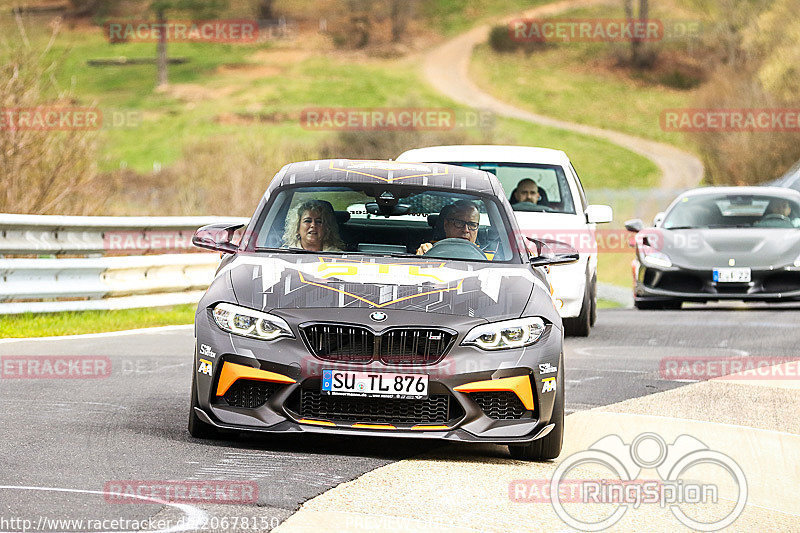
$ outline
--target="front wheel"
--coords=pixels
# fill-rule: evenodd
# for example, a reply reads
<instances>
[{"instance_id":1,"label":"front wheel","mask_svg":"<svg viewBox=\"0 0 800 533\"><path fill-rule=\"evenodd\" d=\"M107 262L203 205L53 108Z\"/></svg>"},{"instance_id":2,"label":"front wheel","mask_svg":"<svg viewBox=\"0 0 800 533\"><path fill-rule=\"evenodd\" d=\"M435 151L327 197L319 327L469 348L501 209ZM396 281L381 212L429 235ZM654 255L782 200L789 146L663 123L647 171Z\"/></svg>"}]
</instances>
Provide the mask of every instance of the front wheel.
<instances>
[{"instance_id":1,"label":"front wheel","mask_svg":"<svg viewBox=\"0 0 800 533\"><path fill-rule=\"evenodd\" d=\"M560 455L563 443L565 409L564 388L564 376L563 353L559 362L559 375L557 380L556 397L551 420L556 426L544 437L522 445L509 445L509 451L512 458L521 460L538 461L555 459Z\"/></svg>"},{"instance_id":2,"label":"front wheel","mask_svg":"<svg viewBox=\"0 0 800 533\"><path fill-rule=\"evenodd\" d=\"M592 299L590 295L591 288L588 284L585 288L583 298L580 314L576 317L568 318L563 318L564 331L567 336L587 337L590 332L592 320L591 321L592 307Z\"/></svg>"}]
</instances>

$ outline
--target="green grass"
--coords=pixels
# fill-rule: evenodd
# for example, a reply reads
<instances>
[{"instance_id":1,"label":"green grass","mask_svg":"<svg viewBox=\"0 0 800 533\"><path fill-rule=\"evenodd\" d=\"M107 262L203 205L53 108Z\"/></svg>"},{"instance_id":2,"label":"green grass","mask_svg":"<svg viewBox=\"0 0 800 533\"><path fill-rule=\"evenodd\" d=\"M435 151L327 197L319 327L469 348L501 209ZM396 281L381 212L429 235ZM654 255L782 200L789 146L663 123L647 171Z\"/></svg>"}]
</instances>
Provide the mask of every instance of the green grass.
<instances>
[{"instance_id":1,"label":"green grass","mask_svg":"<svg viewBox=\"0 0 800 533\"><path fill-rule=\"evenodd\" d=\"M178 305L177 306L103 311L89 311L54 313L28 313L17 315L5 315L0 322L0 338L24 338L104 332L169 325L193 324L196 305Z\"/></svg>"},{"instance_id":2,"label":"green grass","mask_svg":"<svg viewBox=\"0 0 800 533\"><path fill-rule=\"evenodd\" d=\"M517 120L501 119L499 131L516 139L517 144L564 150L570 158L585 188L605 188L652 187L657 185L660 173L655 164L648 159L618 146L608 141L567 131Z\"/></svg>"},{"instance_id":3,"label":"green grass","mask_svg":"<svg viewBox=\"0 0 800 533\"><path fill-rule=\"evenodd\" d=\"M182 157L187 146L211 138L234 139L242 144L251 138L276 147L287 140L313 146L331 136L331 132L305 130L299 123L299 114L306 107L373 107L378 106L453 107L453 103L433 91L420 78L417 62L412 59L379 59L313 52L293 61L270 60L271 44L231 45L205 43L170 43L169 52L172 57L188 57L189 64L170 66L170 83L179 86L165 92L155 92L155 66L86 67L86 59L113 56L152 57L155 53L155 43L108 44L100 28L62 32L51 55L64 54L64 62L56 77L62 86L72 85L79 105L97 105L103 110L137 110L143 119L137 126L107 129L100 133L104 148L100 168L108 170L125 166L141 172L150 172L157 163L165 167ZM634 183L644 186L655 183L658 171L648 160L602 140L517 121L497 120L496 143L563 148L571 156L586 186L624 187ZM454 11L443 19L454 28L470 24L479 18L529 8L537 2L517 0L496 0L484 5L473 0L455 1L439 0L435 8ZM223 73L219 67L245 65L272 69L271 73L248 77L245 72ZM234 122L222 118L256 114L274 118L263 121ZM32 40L39 43L46 35L32 33Z\"/></svg>"},{"instance_id":4,"label":"green grass","mask_svg":"<svg viewBox=\"0 0 800 533\"><path fill-rule=\"evenodd\" d=\"M623 306L619 303L614 301L602 299L597 299L597 309L609 309L620 308Z\"/></svg>"},{"instance_id":5,"label":"green grass","mask_svg":"<svg viewBox=\"0 0 800 533\"><path fill-rule=\"evenodd\" d=\"M496 54L487 44L477 47L470 65L471 77L479 86L497 97L531 111L566 120L619 131L656 140L691 149L691 146L681 133L662 131L659 121L661 110L668 108L690 107L692 91L672 88L656 82L659 78L674 78L679 75L669 69L662 73L645 72L640 75L631 75L626 69L613 67L612 47L624 54L628 52L621 43L574 43L557 43L529 55L521 53ZM621 17L623 12L617 7L604 6L566 12L557 18L604 18ZM675 43L664 43L666 53L675 52ZM664 19L675 15L663 14Z\"/></svg>"},{"instance_id":6,"label":"green grass","mask_svg":"<svg viewBox=\"0 0 800 533\"><path fill-rule=\"evenodd\" d=\"M445 35L453 35L466 30L479 23L495 17L524 11L549 2L545 0L433 0L428 2L423 2L420 8L429 25L434 30Z\"/></svg>"}]
</instances>

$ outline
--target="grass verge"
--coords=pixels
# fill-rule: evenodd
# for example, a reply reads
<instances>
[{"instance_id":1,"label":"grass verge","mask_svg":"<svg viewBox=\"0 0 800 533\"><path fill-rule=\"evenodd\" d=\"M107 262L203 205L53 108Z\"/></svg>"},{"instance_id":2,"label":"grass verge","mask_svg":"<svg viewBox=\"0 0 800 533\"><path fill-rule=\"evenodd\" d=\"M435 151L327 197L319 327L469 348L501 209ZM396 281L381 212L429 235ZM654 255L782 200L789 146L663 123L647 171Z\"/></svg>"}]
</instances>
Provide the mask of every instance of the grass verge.
<instances>
[{"instance_id":1,"label":"grass verge","mask_svg":"<svg viewBox=\"0 0 800 533\"><path fill-rule=\"evenodd\" d=\"M597 309L609 309L620 308L623 306L619 303L614 301L602 299L597 299Z\"/></svg>"},{"instance_id":2,"label":"grass verge","mask_svg":"<svg viewBox=\"0 0 800 533\"><path fill-rule=\"evenodd\" d=\"M663 109L689 107L693 93L693 87L674 88L676 78L681 80L686 66L675 62L677 43L664 43L662 67L640 73L633 73L617 65L614 53L625 54L621 44L572 42L555 44L529 55L522 53L495 53L486 43L477 47L470 63L471 78L484 90L503 100L533 112L579 123L610 129L660 141L691 150L693 145L680 133L663 131L659 123L660 114ZM608 18L622 15L603 6L572 11L562 14L558 18ZM700 80L687 79L686 83L700 84Z\"/></svg>"},{"instance_id":3,"label":"grass verge","mask_svg":"<svg viewBox=\"0 0 800 533\"><path fill-rule=\"evenodd\" d=\"M53 313L29 313L5 316L0 321L0 338L26 338L106 332L160 326L189 324L193 323L196 306L190 304L174 306L103 311L88 311Z\"/></svg>"}]
</instances>

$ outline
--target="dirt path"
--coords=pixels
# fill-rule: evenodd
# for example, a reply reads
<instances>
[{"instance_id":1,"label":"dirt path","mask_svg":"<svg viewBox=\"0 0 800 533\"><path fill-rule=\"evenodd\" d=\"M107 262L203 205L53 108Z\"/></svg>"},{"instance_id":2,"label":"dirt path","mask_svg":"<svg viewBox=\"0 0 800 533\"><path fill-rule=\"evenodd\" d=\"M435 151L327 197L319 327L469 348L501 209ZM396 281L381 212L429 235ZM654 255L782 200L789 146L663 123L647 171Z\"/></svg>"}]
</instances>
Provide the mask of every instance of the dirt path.
<instances>
[{"instance_id":1,"label":"dirt path","mask_svg":"<svg viewBox=\"0 0 800 533\"><path fill-rule=\"evenodd\" d=\"M669 145L602 128L570 122L533 113L501 101L479 89L468 76L468 68L473 48L478 44L486 41L490 28L488 24L468 31L444 43L423 56L424 76L433 87L456 102L476 108L487 109L499 115L606 139L653 161L661 171L661 188L676 189L696 186L703 177L703 166L700 160L694 155ZM566 0L534 8L518 16L529 18L555 15L572 8L604 3L599 0Z\"/></svg>"}]
</instances>

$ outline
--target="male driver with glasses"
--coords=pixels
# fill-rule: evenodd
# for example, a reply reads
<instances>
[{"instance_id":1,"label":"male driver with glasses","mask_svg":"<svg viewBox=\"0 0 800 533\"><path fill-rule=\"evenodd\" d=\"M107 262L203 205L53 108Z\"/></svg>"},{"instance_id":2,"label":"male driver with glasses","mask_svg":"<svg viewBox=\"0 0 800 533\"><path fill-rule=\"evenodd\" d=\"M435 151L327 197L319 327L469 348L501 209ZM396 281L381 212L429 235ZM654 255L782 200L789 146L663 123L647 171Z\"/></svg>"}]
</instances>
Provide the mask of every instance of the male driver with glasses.
<instances>
[{"instance_id":1,"label":"male driver with glasses","mask_svg":"<svg viewBox=\"0 0 800 533\"><path fill-rule=\"evenodd\" d=\"M478 230L480 223L480 212L477 206L472 202L465 200L459 200L441 209L440 215L443 219L443 225L445 238L461 238L469 241L475 243L478 234ZM427 242L421 244L416 253L418 255L423 255L433 247L433 243Z\"/></svg>"}]
</instances>

